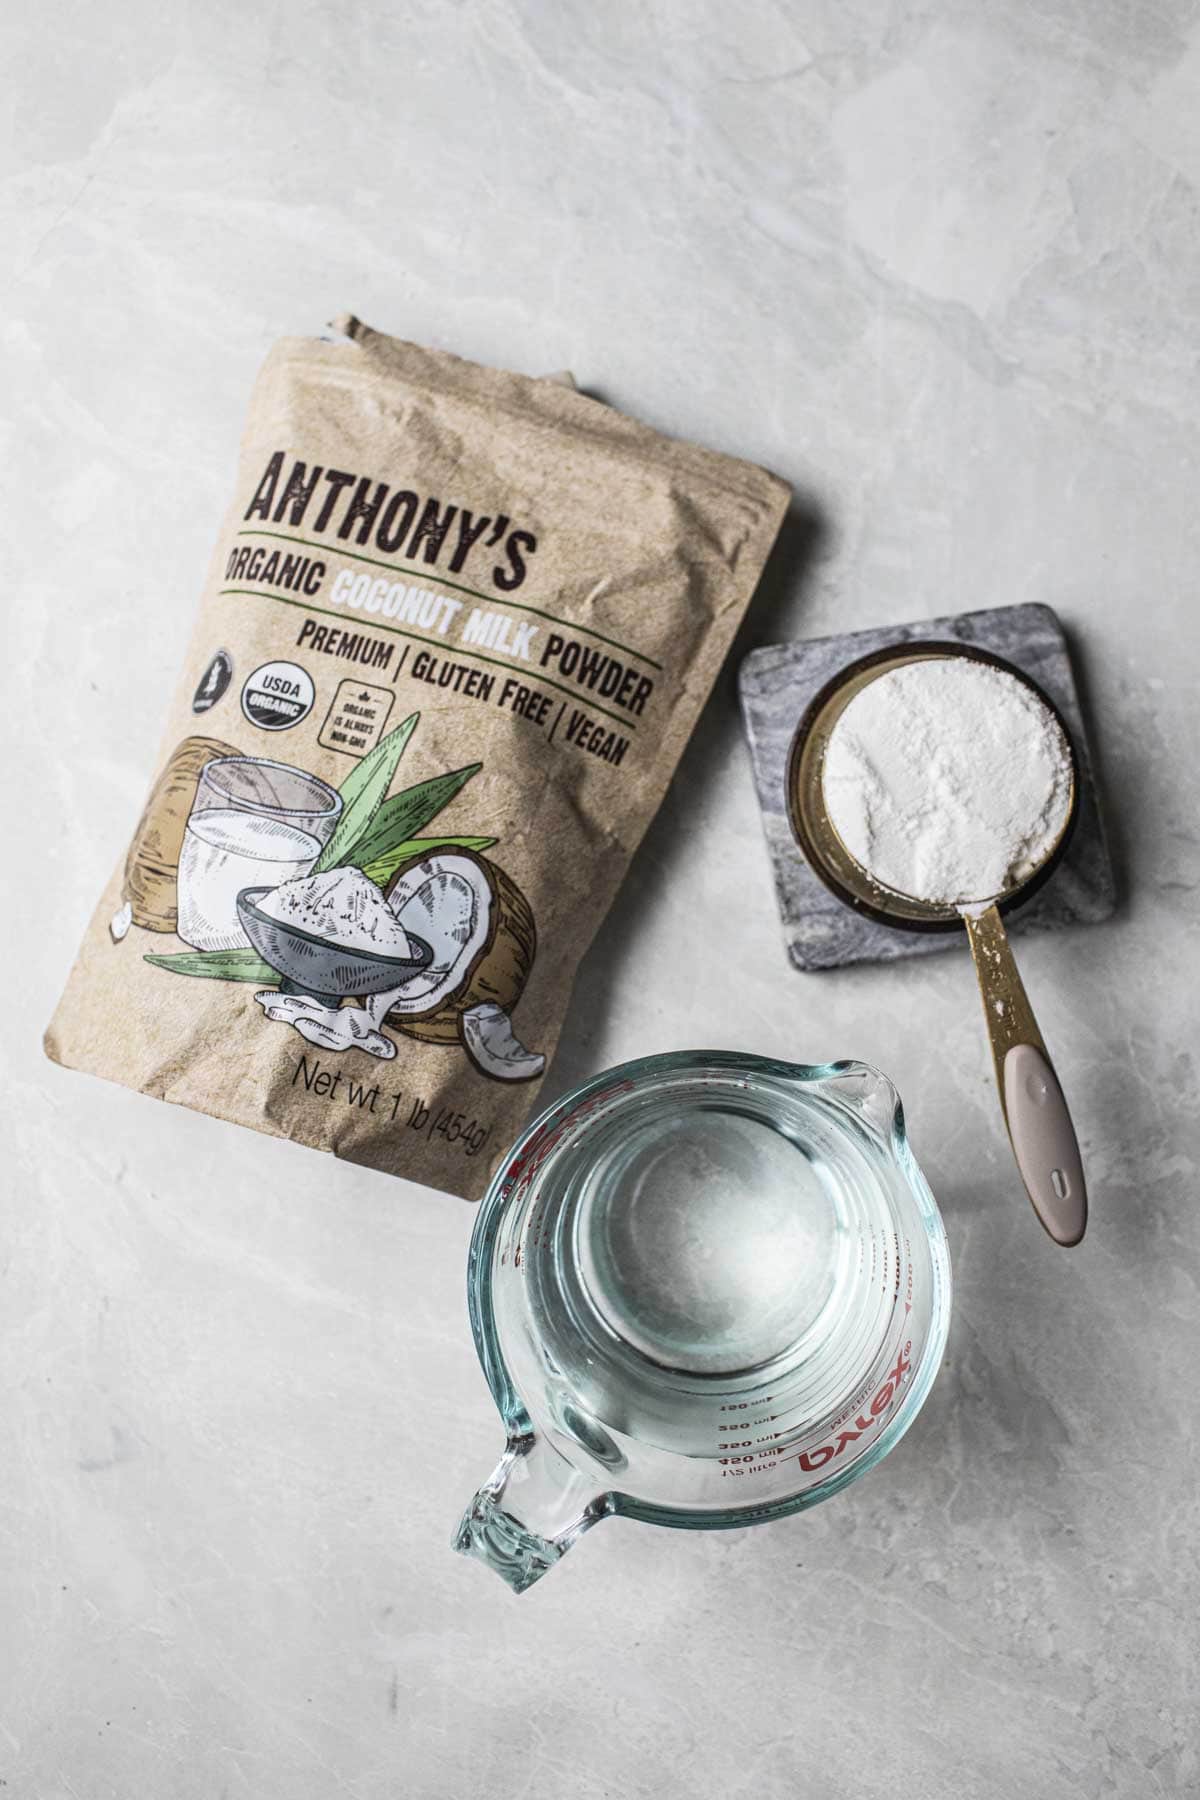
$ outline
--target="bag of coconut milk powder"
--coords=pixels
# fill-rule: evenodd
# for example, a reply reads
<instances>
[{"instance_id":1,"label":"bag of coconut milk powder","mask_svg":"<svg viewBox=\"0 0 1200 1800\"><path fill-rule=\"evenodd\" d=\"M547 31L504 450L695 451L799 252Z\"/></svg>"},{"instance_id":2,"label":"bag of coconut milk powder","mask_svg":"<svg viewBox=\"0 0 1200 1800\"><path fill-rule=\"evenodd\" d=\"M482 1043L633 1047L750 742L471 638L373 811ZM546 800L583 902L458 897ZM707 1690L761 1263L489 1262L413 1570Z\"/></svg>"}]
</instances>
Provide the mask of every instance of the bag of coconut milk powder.
<instances>
[{"instance_id":1,"label":"bag of coconut milk powder","mask_svg":"<svg viewBox=\"0 0 1200 1800\"><path fill-rule=\"evenodd\" d=\"M286 339L269 354L253 394L232 504L217 544L149 796L124 860L102 898L45 1041L53 1059L205 1112L476 1199L523 1121L560 1029L575 970L663 793L757 580L788 501L784 484L755 466L667 439L559 383L494 371L383 336L347 318L339 341Z\"/></svg>"}]
</instances>

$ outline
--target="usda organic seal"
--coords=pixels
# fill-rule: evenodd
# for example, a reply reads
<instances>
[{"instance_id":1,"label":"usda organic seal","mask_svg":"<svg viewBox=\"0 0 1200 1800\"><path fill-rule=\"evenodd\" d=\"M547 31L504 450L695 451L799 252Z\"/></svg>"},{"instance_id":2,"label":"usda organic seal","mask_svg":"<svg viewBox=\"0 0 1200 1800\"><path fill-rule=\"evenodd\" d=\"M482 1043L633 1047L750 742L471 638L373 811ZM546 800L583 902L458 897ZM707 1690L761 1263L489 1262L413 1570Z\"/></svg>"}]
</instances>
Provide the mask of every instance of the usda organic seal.
<instances>
[{"instance_id":1,"label":"usda organic seal","mask_svg":"<svg viewBox=\"0 0 1200 1800\"><path fill-rule=\"evenodd\" d=\"M259 667L249 676L242 689L241 704L244 715L251 723L265 730L276 731L286 730L302 721L312 709L315 693L313 680L300 665L287 661L272 661Z\"/></svg>"}]
</instances>

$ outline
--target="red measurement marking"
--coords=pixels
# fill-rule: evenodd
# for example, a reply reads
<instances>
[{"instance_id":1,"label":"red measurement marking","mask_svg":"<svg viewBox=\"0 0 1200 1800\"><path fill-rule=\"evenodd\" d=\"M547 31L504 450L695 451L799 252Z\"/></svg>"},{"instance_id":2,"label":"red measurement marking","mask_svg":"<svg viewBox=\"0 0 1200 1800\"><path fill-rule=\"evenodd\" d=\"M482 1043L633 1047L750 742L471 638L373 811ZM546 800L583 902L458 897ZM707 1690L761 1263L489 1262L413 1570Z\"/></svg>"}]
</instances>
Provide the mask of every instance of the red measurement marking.
<instances>
[{"instance_id":1,"label":"red measurement marking","mask_svg":"<svg viewBox=\"0 0 1200 1800\"><path fill-rule=\"evenodd\" d=\"M885 1381L876 1392L869 1409L865 1409L854 1419L854 1427L842 1430L833 1442L821 1445L815 1450L797 1452L797 1459L805 1472L814 1472L835 1459L852 1443L857 1441L863 1434L879 1424L894 1402L905 1378L910 1372L911 1341L907 1341L898 1355L896 1363Z\"/></svg>"},{"instance_id":2,"label":"red measurement marking","mask_svg":"<svg viewBox=\"0 0 1200 1800\"><path fill-rule=\"evenodd\" d=\"M634 1084L627 1080L603 1089L575 1107L567 1117L561 1120L552 1128L545 1128L532 1139L512 1162L506 1172L506 1178L516 1183L530 1179L562 1139L578 1122L606 1104L617 1095L630 1091Z\"/></svg>"}]
</instances>

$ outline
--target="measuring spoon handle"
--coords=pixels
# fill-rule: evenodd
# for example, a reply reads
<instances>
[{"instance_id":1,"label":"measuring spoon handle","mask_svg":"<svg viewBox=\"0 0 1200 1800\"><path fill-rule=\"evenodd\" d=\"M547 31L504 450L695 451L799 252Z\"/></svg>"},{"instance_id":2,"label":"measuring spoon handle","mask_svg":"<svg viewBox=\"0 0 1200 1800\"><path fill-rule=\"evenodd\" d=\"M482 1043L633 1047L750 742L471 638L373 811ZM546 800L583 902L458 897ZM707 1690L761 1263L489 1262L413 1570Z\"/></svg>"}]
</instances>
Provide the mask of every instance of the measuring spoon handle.
<instances>
[{"instance_id":1,"label":"measuring spoon handle","mask_svg":"<svg viewBox=\"0 0 1200 1800\"><path fill-rule=\"evenodd\" d=\"M1087 1193L1079 1147L1066 1100L1043 1041L1011 951L998 910L993 905L980 915L964 914L985 1013L1003 1111L1016 1163L1036 1214L1049 1235L1060 1245L1071 1248L1083 1238L1087 1221Z\"/></svg>"}]
</instances>

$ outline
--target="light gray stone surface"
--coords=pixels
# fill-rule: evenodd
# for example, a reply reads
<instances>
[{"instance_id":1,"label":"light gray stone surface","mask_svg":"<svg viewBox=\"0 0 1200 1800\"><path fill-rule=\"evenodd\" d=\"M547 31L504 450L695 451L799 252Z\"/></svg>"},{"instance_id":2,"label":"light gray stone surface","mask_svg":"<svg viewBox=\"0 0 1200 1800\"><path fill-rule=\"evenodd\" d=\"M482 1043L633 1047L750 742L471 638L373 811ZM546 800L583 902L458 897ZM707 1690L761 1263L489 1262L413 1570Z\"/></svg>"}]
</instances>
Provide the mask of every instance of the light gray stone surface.
<instances>
[{"instance_id":1,"label":"light gray stone surface","mask_svg":"<svg viewBox=\"0 0 1200 1800\"><path fill-rule=\"evenodd\" d=\"M1197 343L1200 308L1200 21L1195 0L662 4L295 5L46 3L5 9L4 317L6 842L5 1215L0 1232L0 1792L5 1800L328 1800L745 1796L854 1800L1153 1800L1196 1793L1198 1212L1196 1191ZM730 669L580 979L556 1081L639 1052L712 1042L806 1060L857 1054L892 1072L949 1229L958 1289L946 1367L914 1431L880 1471L809 1516L721 1536L606 1523L522 1601L446 1547L461 1504L495 1460L500 1436L465 1327L462 1273L472 1214L457 1202L49 1068L38 1040L96 893L135 821L226 487L249 381L268 342L348 307L387 328L526 370L558 368L661 426L761 459L794 481L798 514L740 647L1035 599L1053 604L1073 634L1127 903L1108 924L1027 937L1021 964L1073 1104L1093 1188L1093 1228L1078 1253L1054 1250L1019 1193L1001 1131L965 953L806 978L787 967Z\"/></svg>"}]
</instances>

